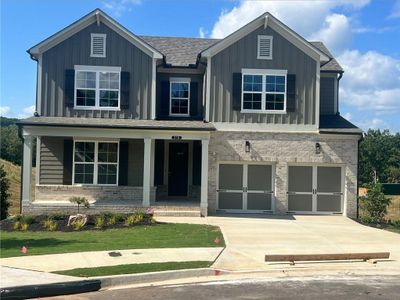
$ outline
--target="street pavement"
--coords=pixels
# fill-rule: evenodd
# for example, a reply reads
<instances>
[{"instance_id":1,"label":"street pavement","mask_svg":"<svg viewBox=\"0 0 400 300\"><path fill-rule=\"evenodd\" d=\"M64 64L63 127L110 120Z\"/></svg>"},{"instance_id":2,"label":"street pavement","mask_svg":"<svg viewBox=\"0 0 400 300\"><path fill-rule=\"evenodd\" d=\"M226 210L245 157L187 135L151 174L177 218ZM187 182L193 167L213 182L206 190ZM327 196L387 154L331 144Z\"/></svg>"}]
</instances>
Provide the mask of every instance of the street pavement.
<instances>
[{"instance_id":1,"label":"street pavement","mask_svg":"<svg viewBox=\"0 0 400 300\"><path fill-rule=\"evenodd\" d=\"M93 299L99 300L106 299L147 299L158 300L181 299L212 300L243 299L312 299L318 300L322 299L326 300L333 299L391 299L399 299L400 291L400 277L396 276L353 276L331 277L322 277L273 278L241 279L237 280L162 286L152 286L137 288L127 288L101 291L92 293L82 294L65 297L60 297L46 298L55 300L64 299L80 300Z\"/></svg>"}]
</instances>

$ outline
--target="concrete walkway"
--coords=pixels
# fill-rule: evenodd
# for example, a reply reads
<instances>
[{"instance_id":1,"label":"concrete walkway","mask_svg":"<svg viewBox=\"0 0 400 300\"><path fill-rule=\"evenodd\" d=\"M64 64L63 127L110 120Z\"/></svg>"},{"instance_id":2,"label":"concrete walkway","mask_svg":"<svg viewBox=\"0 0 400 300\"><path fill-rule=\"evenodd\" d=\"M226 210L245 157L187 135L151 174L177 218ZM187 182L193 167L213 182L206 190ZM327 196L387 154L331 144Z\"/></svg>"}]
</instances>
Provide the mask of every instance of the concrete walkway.
<instances>
[{"instance_id":1,"label":"concrete walkway","mask_svg":"<svg viewBox=\"0 0 400 300\"><path fill-rule=\"evenodd\" d=\"M28 270L18 269L0 266L0 271L1 277L0 284L0 288L7 288L20 286L25 285L48 284L62 282L66 282L80 280L80 278L55 274L51 274L47 273Z\"/></svg>"},{"instance_id":2,"label":"concrete walkway","mask_svg":"<svg viewBox=\"0 0 400 300\"><path fill-rule=\"evenodd\" d=\"M225 250L212 267L216 268L234 271L267 270L276 269L301 268L336 269L352 271L357 270L372 269L378 272L385 270L391 273L400 274L400 234L390 232L365 226L345 217L339 216L318 216L312 215L278 216L221 215L221 216L202 218L186 218L158 217L157 221L185 223L199 223L219 226L223 232L227 246ZM381 262L375 265L363 262L304 263L292 267L287 264L277 263L264 263L265 254L306 254L360 252L391 252L390 261Z\"/></svg>"},{"instance_id":3,"label":"concrete walkway","mask_svg":"<svg viewBox=\"0 0 400 300\"><path fill-rule=\"evenodd\" d=\"M214 261L224 248L217 248L205 247L203 248L169 248L147 249L114 250L106 251L100 251L82 252L59 254L4 258L0 259L0 265L9 267L33 270L46 272L50 272L80 268L93 268L103 266L110 266L128 264L153 263L166 262L201 261ZM110 256L109 252L119 252L122 256Z\"/></svg>"}]
</instances>

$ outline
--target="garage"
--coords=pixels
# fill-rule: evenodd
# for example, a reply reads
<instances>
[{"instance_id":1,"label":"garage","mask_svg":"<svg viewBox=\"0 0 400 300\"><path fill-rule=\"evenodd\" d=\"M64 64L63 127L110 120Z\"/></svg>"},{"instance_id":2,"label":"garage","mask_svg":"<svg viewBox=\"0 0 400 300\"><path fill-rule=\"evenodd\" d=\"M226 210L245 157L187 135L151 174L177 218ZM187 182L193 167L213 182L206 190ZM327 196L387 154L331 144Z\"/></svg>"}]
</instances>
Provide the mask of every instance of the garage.
<instances>
[{"instance_id":1,"label":"garage","mask_svg":"<svg viewBox=\"0 0 400 300\"><path fill-rule=\"evenodd\" d=\"M230 212L270 212L274 210L273 165L256 163L242 163L229 162L218 164L218 185L217 194L218 210Z\"/></svg>"},{"instance_id":2,"label":"garage","mask_svg":"<svg viewBox=\"0 0 400 300\"><path fill-rule=\"evenodd\" d=\"M342 213L343 209L343 168L340 166L317 166L304 165L300 166L288 166L288 212L307 213Z\"/></svg>"}]
</instances>

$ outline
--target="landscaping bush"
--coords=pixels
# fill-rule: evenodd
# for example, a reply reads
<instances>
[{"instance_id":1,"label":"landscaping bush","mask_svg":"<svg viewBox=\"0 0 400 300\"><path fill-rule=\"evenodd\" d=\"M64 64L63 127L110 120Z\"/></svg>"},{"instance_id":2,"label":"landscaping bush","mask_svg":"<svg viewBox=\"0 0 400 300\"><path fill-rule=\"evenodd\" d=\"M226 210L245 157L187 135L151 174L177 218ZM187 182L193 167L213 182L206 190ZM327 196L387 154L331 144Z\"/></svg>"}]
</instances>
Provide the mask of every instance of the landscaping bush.
<instances>
[{"instance_id":1,"label":"landscaping bush","mask_svg":"<svg viewBox=\"0 0 400 300\"><path fill-rule=\"evenodd\" d=\"M144 217L144 214L143 213L140 209L136 212L135 217L135 223L141 223L143 221Z\"/></svg>"},{"instance_id":2,"label":"landscaping bush","mask_svg":"<svg viewBox=\"0 0 400 300\"><path fill-rule=\"evenodd\" d=\"M86 222L85 218L81 216L80 216L78 217L77 217L75 221L72 224L74 230L78 231L80 230L85 226Z\"/></svg>"},{"instance_id":3,"label":"landscaping bush","mask_svg":"<svg viewBox=\"0 0 400 300\"><path fill-rule=\"evenodd\" d=\"M9 200L10 197L9 190L10 183L7 177L7 175L3 165L1 165L0 168L0 192L1 196L0 211L0 218L1 220L7 218L8 214L8 209L10 205Z\"/></svg>"},{"instance_id":4,"label":"landscaping bush","mask_svg":"<svg viewBox=\"0 0 400 300\"><path fill-rule=\"evenodd\" d=\"M115 225L118 221L118 216L115 214L111 213L106 215L107 219L107 224L110 225Z\"/></svg>"},{"instance_id":5,"label":"landscaping bush","mask_svg":"<svg viewBox=\"0 0 400 300\"><path fill-rule=\"evenodd\" d=\"M125 223L126 226L131 226L135 224L136 217L133 213L132 215L130 215L126 218Z\"/></svg>"},{"instance_id":6,"label":"landscaping bush","mask_svg":"<svg viewBox=\"0 0 400 300\"><path fill-rule=\"evenodd\" d=\"M104 216L100 215L102 216L96 216L95 219L95 228L100 229L104 226L105 222L105 220Z\"/></svg>"},{"instance_id":7,"label":"landscaping bush","mask_svg":"<svg viewBox=\"0 0 400 300\"><path fill-rule=\"evenodd\" d=\"M46 230L51 231L55 231L57 228L57 222L51 217L47 218L47 219L43 221L43 226Z\"/></svg>"},{"instance_id":8,"label":"landscaping bush","mask_svg":"<svg viewBox=\"0 0 400 300\"><path fill-rule=\"evenodd\" d=\"M75 203L77 206L77 212L79 215L79 211L80 205L84 205L87 208L91 207L90 206L90 204L88 200L84 197L72 197L68 200L72 203Z\"/></svg>"},{"instance_id":9,"label":"landscaping bush","mask_svg":"<svg viewBox=\"0 0 400 300\"><path fill-rule=\"evenodd\" d=\"M385 197L384 193L382 191L382 185L379 183L371 183L366 185L367 191L367 195L359 197L360 201L361 208L363 209L365 215L364 215L359 219L363 219L369 223L380 223L384 221L384 217L387 211L387 207L391 202L390 198Z\"/></svg>"}]
</instances>

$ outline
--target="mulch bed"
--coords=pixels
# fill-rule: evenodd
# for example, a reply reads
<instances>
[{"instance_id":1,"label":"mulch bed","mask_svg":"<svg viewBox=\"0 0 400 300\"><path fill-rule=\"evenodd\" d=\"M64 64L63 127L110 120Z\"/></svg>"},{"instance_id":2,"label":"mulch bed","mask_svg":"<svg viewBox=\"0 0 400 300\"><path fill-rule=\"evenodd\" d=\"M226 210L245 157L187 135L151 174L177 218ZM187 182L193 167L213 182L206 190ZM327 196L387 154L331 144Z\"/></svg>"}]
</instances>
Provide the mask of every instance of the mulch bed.
<instances>
[{"instance_id":1,"label":"mulch bed","mask_svg":"<svg viewBox=\"0 0 400 300\"><path fill-rule=\"evenodd\" d=\"M69 215L64 215L50 216L53 221L57 223L57 228L54 232L63 232L84 231L93 230L100 231L108 229L127 228L136 226L147 225L154 225L154 221L152 219L152 215L144 213L143 215L143 219L141 222L137 222L133 225L129 226L125 225L125 219L131 214L116 214L120 217L115 224L111 225L107 224L109 217L105 215L105 220L103 228L95 228L95 218L98 216L104 216L103 214L95 215L87 215L88 220L86 224L79 230L74 230L74 226L67 226L69 217ZM33 216L33 221L29 225L27 231L50 231L43 227L43 222L50 217L46 215L39 215L37 216ZM7 219L0 221L0 231L20 231L13 228L15 222L15 218L13 219Z\"/></svg>"}]
</instances>

